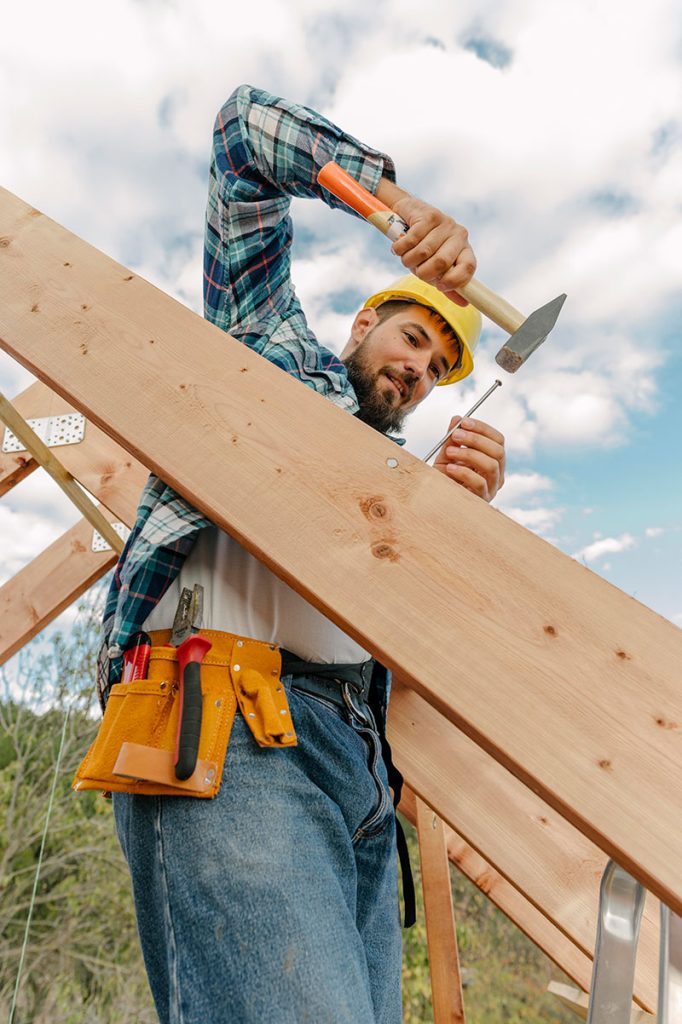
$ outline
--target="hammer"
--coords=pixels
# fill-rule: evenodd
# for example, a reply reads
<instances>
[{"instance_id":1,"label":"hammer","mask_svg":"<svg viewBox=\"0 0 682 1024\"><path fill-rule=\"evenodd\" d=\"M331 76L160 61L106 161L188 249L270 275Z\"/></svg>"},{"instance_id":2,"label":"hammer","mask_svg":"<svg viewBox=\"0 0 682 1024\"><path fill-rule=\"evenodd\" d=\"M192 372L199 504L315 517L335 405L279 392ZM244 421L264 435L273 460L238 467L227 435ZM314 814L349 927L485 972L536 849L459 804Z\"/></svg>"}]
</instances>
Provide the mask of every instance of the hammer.
<instances>
[{"instance_id":1,"label":"hammer","mask_svg":"<svg viewBox=\"0 0 682 1024\"><path fill-rule=\"evenodd\" d=\"M477 279L472 279L468 284L457 289L458 293L491 320L511 335L495 356L497 364L507 372L514 373L544 341L553 328L566 298L566 294L561 294L526 317L509 303ZM334 162L330 161L318 172L318 180L321 185L365 218L390 239L396 240L409 230L408 225L388 207L381 202ZM502 382L497 381L466 415L470 415ZM427 462L449 436L454 426L426 457Z\"/></svg>"}]
</instances>

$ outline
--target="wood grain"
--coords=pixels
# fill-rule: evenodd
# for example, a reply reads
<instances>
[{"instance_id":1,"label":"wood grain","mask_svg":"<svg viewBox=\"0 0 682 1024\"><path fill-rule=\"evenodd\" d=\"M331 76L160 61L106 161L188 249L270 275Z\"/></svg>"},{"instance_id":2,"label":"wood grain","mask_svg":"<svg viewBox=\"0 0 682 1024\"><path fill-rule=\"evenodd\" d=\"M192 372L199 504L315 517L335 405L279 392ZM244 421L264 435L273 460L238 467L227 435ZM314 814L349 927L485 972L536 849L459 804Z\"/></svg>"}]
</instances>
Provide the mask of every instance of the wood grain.
<instances>
[{"instance_id":1,"label":"wood grain","mask_svg":"<svg viewBox=\"0 0 682 1024\"><path fill-rule=\"evenodd\" d=\"M679 913L682 909L682 695L678 682L682 635L674 626L343 412L6 191L0 192L0 336L2 347L177 489L399 675L409 685Z\"/></svg>"},{"instance_id":2,"label":"wood grain","mask_svg":"<svg viewBox=\"0 0 682 1024\"><path fill-rule=\"evenodd\" d=\"M76 444L61 446L54 449L60 461L72 476L122 521L129 524L149 471L92 423L86 422L84 439ZM13 399L12 403L25 419L39 418L72 413L77 411L61 397L41 382L36 382ZM6 493L37 466L27 452L19 453L0 453L0 496Z\"/></svg>"},{"instance_id":3,"label":"wood grain","mask_svg":"<svg viewBox=\"0 0 682 1024\"><path fill-rule=\"evenodd\" d=\"M434 1024L464 1024L465 1019L459 956L450 882L449 864L443 822L423 801L416 799L416 812L429 963L431 981Z\"/></svg>"},{"instance_id":4,"label":"wood grain","mask_svg":"<svg viewBox=\"0 0 682 1024\"><path fill-rule=\"evenodd\" d=\"M391 696L388 737L395 750L395 760L409 787L435 810L466 844L459 848L463 869L493 900L498 878L470 862L469 846L541 912L585 955L592 959L595 942L600 879L607 861L603 853L550 807L483 752L420 697L404 686L395 685ZM642 918L635 983L635 1000L646 1010L656 1005L659 932L658 903L648 898ZM553 952L551 935L540 945L575 980L587 989L590 979L582 971L578 977ZM518 907L515 922L533 939L529 926L538 935L537 923ZM457 844L451 843L451 855L457 852Z\"/></svg>"},{"instance_id":5,"label":"wood grain","mask_svg":"<svg viewBox=\"0 0 682 1024\"><path fill-rule=\"evenodd\" d=\"M6 661L79 597L117 561L117 554L112 550L94 553L91 549L93 526L83 519L65 533L0 588L0 665Z\"/></svg>"},{"instance_id":6,"label":"wood grain","mask_svg":"<svg viewBox=\"0 0 682 1024\"><path fill-rule=\"evenodd\" d=\"M475 885L540 949L569 977L586 992L590 987L592 969L592 960L575 945L573 941L539 910L516 888L498 872L448 825L444 823L448 857L451 863ZM416 824L416 797L410 788L405 786L399 810L411 823Z\"/></svg>"},{"instance_id":7,"label":"wood grain","mask_svg":"<svg viewBox=\"0 0 682 1024\"><path fill-rule=\"evenodd\" d=\"M536 818L543 815L548 823L553 812L534 799L502 769L418 698L395 685L389 726L397 763L419 782L420 756L414 768L415 751L428 750L439 766L422 765L422 782L431 801L438 807L441 766L448 772L448 766L492 783L464 788L455 804L444 802L445 812L463 821L477 848L503 865L504 872L513 879L516 889L450 827L447 831L449 858L503 910L561 969L586 990L591 978L591 961L574 943L572 936L583 946L593 940L599 876L604 860L585 839L558 818L554 828L538 830ZM69 545L68 535L62 539L64 564L68 563L69 573L50 574L51 609L40 589L45 573L37 566L30 584L21 583L21 599L10 603L12 611L0 636L0 660L10 656L92 582L89 561ZM80 480L88 479L95 491L110 492L112 478L117 481L117 502L126 522L130 524L145 471L108 438L88 425L83 443L70 448ZM644 947L650 952L641 959L637 990L655 998L658 913L645 916ZM416 797L406 788L401 810L416 822ZM45 393L34 393L36 415L41 414L50 398L47 387L34 385ZM546 914L543 914L521 894L528 887ZM40 626L35 623L35 602L41 603L42 615ZM504 811L505 829L497 828L497 811ZM452 756L458 745L464 760L461 766ZM19 580L7 584L7 597ZM553 922L557 913L565 934ZM101 562L101 574L109 563Z\"/></svg>"}]
</instances>

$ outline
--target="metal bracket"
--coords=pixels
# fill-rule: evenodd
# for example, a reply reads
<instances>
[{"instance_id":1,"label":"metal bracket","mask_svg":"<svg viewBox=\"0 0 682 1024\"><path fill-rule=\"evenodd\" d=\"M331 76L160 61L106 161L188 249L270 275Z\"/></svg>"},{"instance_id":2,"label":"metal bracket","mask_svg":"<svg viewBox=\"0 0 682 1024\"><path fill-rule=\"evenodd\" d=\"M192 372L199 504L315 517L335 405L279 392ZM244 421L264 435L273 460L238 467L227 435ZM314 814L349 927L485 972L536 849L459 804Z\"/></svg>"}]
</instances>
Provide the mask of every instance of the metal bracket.
<instances>
[{"instance_id":1,"label":"metal bracket","mask_svg":"<svg viewBox=\"0 0 682 1024\"><path fill-rule=\"evenodd\" d=\"M111 550L111 546L108 544L97 530L93 530L93 535L91 548L93 552L101 552ZM120 536L124 543L127 541L131 531L126 525L120 522L115 522L111 524L115 532Z\"/></svg>"},{"instance_id":2,"label":"metal bracket","mask_svg":"<svg viewBox=\"0 0 682 1024\"><path fill-rule=\"evenodd\" d=\"M678 1024L682 1019L682 918L675 914L665 905L661 903L661 927L658 1008L657 1016L658 1024Z\"/></svg>"},{"instance_id":3,"label":"metal bracket","mask_svg":"<svg viewBox=\"0 0 682 1024\"><path fill-rule=\"evenodd\" d=\"M55 447L79 443L84 438L86 421L82 413L71 413L46 417L29 419L27 422L47 447ZM11 453L25 451L25 447L10 429L6 427L2 447L2 453Z\"/></svg>"},{"instance_id":4,"label":"metal bracket","mask_svg":"<svg viewBox=\"0 0 682 1024\"><path fill-rule=\"evenodd\" d=\"M640 924L645 896L645 888L622 868L610 859L601 880L598 925L587 1024L629 1024L631 1017L636 955Z\"/></svg>"}]
</instances>

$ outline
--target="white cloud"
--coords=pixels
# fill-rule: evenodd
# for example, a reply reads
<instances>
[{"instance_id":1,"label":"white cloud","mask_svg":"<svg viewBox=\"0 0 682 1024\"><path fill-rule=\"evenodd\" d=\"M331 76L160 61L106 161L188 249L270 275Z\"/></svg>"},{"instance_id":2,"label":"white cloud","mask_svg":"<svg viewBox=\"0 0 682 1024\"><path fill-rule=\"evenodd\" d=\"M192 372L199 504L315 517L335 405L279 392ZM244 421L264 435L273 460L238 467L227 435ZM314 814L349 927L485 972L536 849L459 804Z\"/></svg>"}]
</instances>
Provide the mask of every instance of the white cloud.
<instances>
[{"instance_id":1,"label":"white cloud","mask_svg":"<svg viewBox=\"0 0 682 1024\"><path fill-rule=\"evenodd\" d=\"M645 537L650 538L654 538L660 536L665 533L664 528L658 527L647 527L645 530Z\"/></svg>"},{"instance_id":2,"label":"white cloud","mask_svg":"<svg viewBox=\"0 0 682 1024\"><path fill-rule=\"evenodd\" d=\"M636 542L634 537L628 533L624 533L619 538L609 537L597 540L578 551L572 557L588 562L594 561L606 554L619 553L634 547Z\"/></svg>"},{"instance_id":3,"label":"white cloud","mask_svg":"<svg viewBox=\"0 0 682 1024\"><path fill-rule=\"evenodd\" d=\"M616 11L612 0L578 0L561 6L536 0L464 0L453 6L438 0L388 0L377 6L350 0L341 9L331 0L262 0L256 18L229 18L219 0L197 0L191 5L122 0L114 6L75 0L65 7L40 1L7 7L0 44L0 181L194 309L201 308L201 239L208 151L214 114L234 86L245 80L320 109L350 132L394 156L401 184L452 213L470 228L482 279L527 313L564 289L570 294L553 335L480 411L507 439L509 478L496 505L538 532L550 530L562 513L552 506L551 480L511 471L543 447L557 453L627 443L632 427L658 411L657 382L669 358L659 337L666 313L680 297L682 141L679 106L682 79L675 0L655 0ZM294 262L294 280L311 324L323 343L339 351L349 332L344 295L364 297L403 270L382 239L365 225L311 202L294 203L294 222L303 239ZM452 416L464 412L501 373L492 358L504 339L502 330L486 325L472 377L455 388L439 388L406 424L409 449L422 456L444 432ZM11 396L32 378L0 353L0 387ZM466 47L475 38L510 54L506 67L495 67ZM33 513L19 498L12 515ZM585 516L594 498L584 493Z\"/></svg>"},{"instance_id":4,"label":"white cloud","mask_svg":"<svg viewBox=\"0 0 682 1024\"><path fill-rule=\"evenodd\" d=\"M550 530L554 529L562 517L563 510L558 508L524 508L509 506L503 508L504 513L521 525L541 535L545 535Z\"/></svg>"}]
</instances>

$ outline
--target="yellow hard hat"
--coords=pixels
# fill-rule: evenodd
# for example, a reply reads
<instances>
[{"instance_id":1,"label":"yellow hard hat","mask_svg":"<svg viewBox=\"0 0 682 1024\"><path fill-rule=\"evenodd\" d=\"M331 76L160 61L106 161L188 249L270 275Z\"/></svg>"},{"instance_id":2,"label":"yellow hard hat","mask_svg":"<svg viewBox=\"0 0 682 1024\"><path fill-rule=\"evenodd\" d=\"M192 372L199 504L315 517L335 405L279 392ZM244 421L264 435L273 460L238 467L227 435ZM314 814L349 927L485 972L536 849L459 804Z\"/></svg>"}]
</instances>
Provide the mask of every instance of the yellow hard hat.
<instances>
[{"instance_id":1,"label":"yellow hard hat","mask_svg":"<svg viewBox=\"0 0 682 1024\"><path fill-rule=\"evenodd\" d=\"M467 377L474 368L473 352L478 342L481 331L481 313L471 304L465 307L459 306L438 289L413 275L407 275L365 301L364 308L375 308L388 301L411 299L436 311L453 330L461 344L462 349L461 364L454 368L444 377L438 381L438 385L452 384Z\"/></svg>"}]
</instances>

